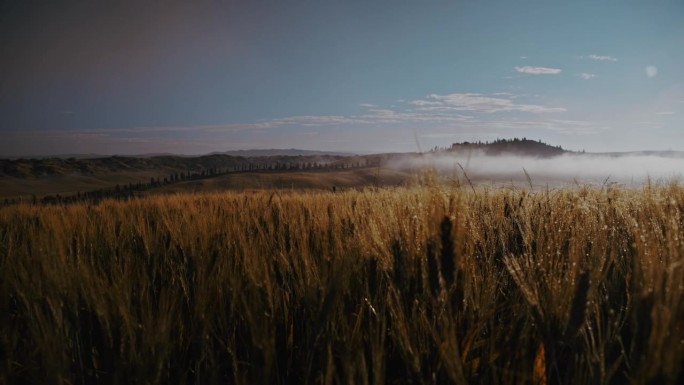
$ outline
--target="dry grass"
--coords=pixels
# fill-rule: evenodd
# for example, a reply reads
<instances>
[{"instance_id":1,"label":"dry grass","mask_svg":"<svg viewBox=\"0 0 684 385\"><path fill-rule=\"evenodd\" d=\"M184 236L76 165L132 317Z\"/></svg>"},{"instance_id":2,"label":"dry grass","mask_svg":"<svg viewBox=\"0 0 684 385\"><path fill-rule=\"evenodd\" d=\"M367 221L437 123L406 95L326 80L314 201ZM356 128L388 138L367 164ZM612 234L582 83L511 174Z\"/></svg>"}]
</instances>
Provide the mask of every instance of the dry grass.
<instances>
[{"instance_id":1,"label":"dry grass","mask_svg":"<svg viewBox=\"0 0 684 385\"><path fill-rule=\"evenodd\" d=\"M128 383L339 384L430 383L560 384L684 383L684 187L672 185L634 189L580 187L546 192L460 187L430 183L421 187L323 193L227 193L149 197L126 202L108 201L95 205L43 206L18 205L0 209L0 383Z\"/></svg>"}]
</instances>

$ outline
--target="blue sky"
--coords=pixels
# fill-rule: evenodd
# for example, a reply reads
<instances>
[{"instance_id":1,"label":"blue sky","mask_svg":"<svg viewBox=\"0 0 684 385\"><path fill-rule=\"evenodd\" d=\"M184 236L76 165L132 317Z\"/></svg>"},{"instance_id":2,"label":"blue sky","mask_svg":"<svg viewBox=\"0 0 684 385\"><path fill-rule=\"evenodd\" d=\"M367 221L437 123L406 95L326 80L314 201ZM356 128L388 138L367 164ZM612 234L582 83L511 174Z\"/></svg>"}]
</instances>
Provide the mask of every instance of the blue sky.
<instances>
[{"instance_id":1,"label":"blue sky","mask_svg":"<svg viewBox=\"0 0 684 385\"><path fill-rule=\"evenodd\" d=\"M367 152L423 150L456 142L522 137L542 140L571 149L591 151L684 150L684 1L393 1L253 1L163 2L156 5L135 1L101 3L68 1L50 2L4 1L0 6L0 136L0 156L76 153L127 154L162 152L193 154L252 148L292 148Z\"/></svg>"}]
</instances>

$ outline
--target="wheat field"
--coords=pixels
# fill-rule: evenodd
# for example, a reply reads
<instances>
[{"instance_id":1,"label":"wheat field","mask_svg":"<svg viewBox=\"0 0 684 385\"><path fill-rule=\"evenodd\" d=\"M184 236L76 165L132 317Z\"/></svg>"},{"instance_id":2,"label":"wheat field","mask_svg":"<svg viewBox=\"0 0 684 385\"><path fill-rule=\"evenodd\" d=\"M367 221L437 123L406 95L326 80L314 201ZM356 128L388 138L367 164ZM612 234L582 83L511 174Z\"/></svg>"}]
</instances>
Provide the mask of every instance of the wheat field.
<instances>
[{"instance_id":1,"label":"wheat field","mask_svg":"<svg viewBox=\"0 0 684 385\"><path fill-rule=\"evenodd\" d=\"M633 188L580 186L551 190L462 186L433 181L419 186L337 192L278 191L183 194L65 205L15 205L0 208L0 383L115 384L212 383L239 384L613 384L684 384L684 187L674 183Z\"/></svg>"}]
</instances>

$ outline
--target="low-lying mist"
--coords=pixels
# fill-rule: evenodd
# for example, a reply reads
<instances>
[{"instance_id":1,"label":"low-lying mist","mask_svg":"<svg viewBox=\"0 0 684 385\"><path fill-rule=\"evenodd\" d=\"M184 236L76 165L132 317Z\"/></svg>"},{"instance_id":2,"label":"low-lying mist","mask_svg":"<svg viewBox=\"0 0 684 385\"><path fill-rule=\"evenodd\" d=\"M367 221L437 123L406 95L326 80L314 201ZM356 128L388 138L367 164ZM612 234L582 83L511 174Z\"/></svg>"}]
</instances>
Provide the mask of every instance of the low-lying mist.
<instances>
[{"instance_id":1,"label":"low-lying mist","mask_svg":"<svg viewBox=\"0 0 684 385\"><path fill-rule=\"evenodd\" d=\"M447 153L426 154L399 160L394 163L396 167L413 169L434 168L443 173L466 174L471 181L486 182L528 181L525 172L535 185L554 183L608 183L639 184L649 180L653 182L680 180L684 169L684 157L662 156L647 154L631 154L611 155L575 153L546 158L541 157L510 155L490 155L477 151L466 154Z\"/></svg>"}]
</instances>

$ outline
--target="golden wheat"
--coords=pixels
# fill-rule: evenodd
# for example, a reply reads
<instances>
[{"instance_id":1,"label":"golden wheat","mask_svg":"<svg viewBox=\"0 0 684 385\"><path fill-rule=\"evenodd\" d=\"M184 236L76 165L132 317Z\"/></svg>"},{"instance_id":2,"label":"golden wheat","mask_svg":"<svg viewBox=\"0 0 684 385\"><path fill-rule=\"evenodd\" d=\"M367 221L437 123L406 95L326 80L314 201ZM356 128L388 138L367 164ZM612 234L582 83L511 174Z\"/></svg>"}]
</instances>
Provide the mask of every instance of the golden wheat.
<instances>
[{"instance_id":1,"label":"golden wheat","mask_svg":"<svg viewBox=\"0 0 684 385\"><path fill-rule=\"evenodd\" d=\"M647 186L642 189L581 187L544 191L449 186L432 182L425 186L335 193L282 191L180 195L55 206L18 205L0 208L0 383L335 383L542 383L547 384L682 383L684 372L684 188L676 184Z\"/></svg>"}]
</instances>

